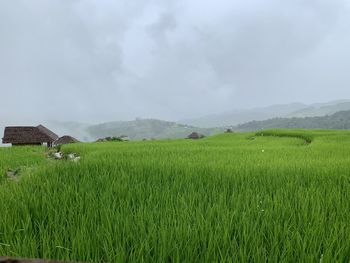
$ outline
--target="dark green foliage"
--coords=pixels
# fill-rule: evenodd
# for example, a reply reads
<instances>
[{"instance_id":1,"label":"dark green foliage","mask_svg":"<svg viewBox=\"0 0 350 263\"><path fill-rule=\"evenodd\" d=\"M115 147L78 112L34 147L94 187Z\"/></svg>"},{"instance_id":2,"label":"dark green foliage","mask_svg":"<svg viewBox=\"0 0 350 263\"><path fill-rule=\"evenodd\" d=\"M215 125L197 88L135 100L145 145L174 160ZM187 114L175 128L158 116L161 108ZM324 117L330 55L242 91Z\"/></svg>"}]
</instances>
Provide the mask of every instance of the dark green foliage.
<instances>
[{"instance_id":1,"label":"dark green foliage","mask_svg":"<svg viewBox=\"0 0 350 263\"><path fill-rule=\"evenodd\" d=\"M310 143L313 141L314 137L313 133L305 130L291 130L282 129L278 130L271 130L261 131L256 133L257 136L265 136L284 137L299 138L304 140L306 143Z\"/></svg>"},{"instance_id":2,"label":"dark green foliage","mask_svg":"<svg viewBox=\"0 0 350 263\"><path fill-rule=\"evenodd\" d=\"M243 124L236 127L237 130L244 131L250 131L266 129L285 128L290 129L294 129L298 128L303 129L350 129L350 111L342 111L329 116L317 117L293 118L276 118L263 121L254 121Z\"/></svg>"},{"instance_id":3,"label":"dark green foliage","mask_svg":"<svg viewBox=\"0 0 350 263\"><path fill-rule=\"evenodd\" d=\"M121 141L123 140L119 137L106 137L106 139L105 137L106 141L112 141L110 142L117 141Z\"/></svg>"}]
</instances>

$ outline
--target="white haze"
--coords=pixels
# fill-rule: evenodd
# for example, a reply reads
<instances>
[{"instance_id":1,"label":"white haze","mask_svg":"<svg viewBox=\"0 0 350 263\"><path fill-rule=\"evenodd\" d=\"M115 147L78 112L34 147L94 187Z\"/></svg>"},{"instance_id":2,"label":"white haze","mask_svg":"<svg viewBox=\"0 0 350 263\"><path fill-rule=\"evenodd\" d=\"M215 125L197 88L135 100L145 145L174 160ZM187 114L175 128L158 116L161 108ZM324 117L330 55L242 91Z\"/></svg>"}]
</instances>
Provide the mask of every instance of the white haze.
<instances>
[{"instance_id":1,"label":"white haze","mask_svg":"<svg viewBox=\"0 0 350 263\"><path fill-rule=\"evenodd\" d=\"M8 124L30 124L44 120L75 121L94 123L113 120L124 120L139 117L150 117L171 120L184 119L238 109L280 103L299 102L310 103L349 98L350 69L350 21L348 0L219 0L215 1L195 0L146 0L142 1L72 0L2 0L0 7L0 122Z\"/></svg>"}]
</instances>

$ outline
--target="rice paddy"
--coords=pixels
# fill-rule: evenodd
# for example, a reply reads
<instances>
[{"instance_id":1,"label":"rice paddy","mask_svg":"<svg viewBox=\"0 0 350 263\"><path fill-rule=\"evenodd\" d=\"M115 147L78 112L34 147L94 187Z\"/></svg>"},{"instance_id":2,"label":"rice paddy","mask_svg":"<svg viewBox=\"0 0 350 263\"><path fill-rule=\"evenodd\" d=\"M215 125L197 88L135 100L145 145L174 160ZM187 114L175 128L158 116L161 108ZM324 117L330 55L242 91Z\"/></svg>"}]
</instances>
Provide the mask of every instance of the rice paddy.
<instances>
[{"instance_id":1,"label":"rice paddy","mask_svg":"<svg viewBox=\"0 0 350 263\"><path fill-rule=\"evenodd\" d=\"M335 131L275 130L256 133L222 134L199 140L172 140L133 142L117 142L74 144L63 146L61 150L67 153L73 152L81 154L80 163L47 160L44 147L24 147L0 148L0 170L2 177L0 183L0 255L23 257L99 262L303 262L350 262L350 132ZM22 167L18 180L5 179L5 169Z\"/></svg>"}]
</instances>

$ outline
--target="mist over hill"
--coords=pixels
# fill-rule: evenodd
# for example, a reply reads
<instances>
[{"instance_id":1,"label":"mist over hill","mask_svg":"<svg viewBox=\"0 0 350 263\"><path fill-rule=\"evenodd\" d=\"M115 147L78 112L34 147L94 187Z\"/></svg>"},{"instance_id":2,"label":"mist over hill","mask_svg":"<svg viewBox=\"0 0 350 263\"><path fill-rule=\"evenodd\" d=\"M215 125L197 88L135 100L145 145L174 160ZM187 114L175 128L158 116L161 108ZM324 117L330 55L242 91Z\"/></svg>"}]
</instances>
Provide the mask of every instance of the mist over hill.
<instances>
[{"instance_id":1,"label":"mist over hill","mask_svg":"<svg viewBox=\"0 0 350 263\"><path fill-rule=\"evenodd\" d=\"M60 136L66 135L70 135L81 141L94 141L99 138L126 135L133 140L149 139L184 138L194 130L205 135L209 135L221 132L227 127L233 127L240 131L246 131L273 128L310 128L333 129L344 129L348 128L348 123L350 107L350 101L346 100L339 100L325 103L320 103L308 105L300 103L296 103L281 105L274 105L267 107L239 110L233 112L214 115L195 119L176 122L153 119L143 119L139 118L131 121L117 121L93 124L84 122L64 121L37 121L29 120L21 121L17 119L6 119L3 117L0 121L1 137L5 126L35 126L39 124L43 124Z\"/></svg>"},{"instance_id":2,"label":"mist over hill","mask_svg":"<svg viewBox=\"0 0 350 263\"><path fill-rule=\"evenodd\" d=\"M44 125L53 131L60 136L67 135L69 135L74 137L81 141L86 141L84 142L93 141L95 138L88 132L87 128L91 126L91 124L79 122L69 121L63 122L65 121L44 121L43 124Z\"/></svg>"},{"instance_id":3,"label":"mist over hill","mask_svg":"<svg viewBox=\"0 0 350 263\"><path fill-rule=\"evenodd\" d=\"M196 131L205 135L210 135L224 131L225 127L231 126L240 131L248 131L272 128L294 128L317 129L346 129L350 128L350 102L346 101L334 101L334 102L314 104L310 106L298 103L283 105L275 105L264 108L258 108L245 111L240 111L234 114L228 115L219 115L216 120L213 115L211 124L217 124L210 127L203 124L205 123L195 122L198 125L191 125L153 119L138 119L131 121L119 121L93 125L73 124L71 123L67 126L61 126L68 128L66 133L71 134L84 141L92 141L102 137L126 135L135 140L139 140L147 138L163 139L168 138L184 138L191 132ZM241 124L237 124L238 120L251 120ZM267 116L279 116L277 117L267 118ZM308 116L312 117L293 117L296 116ZM347 109L349 111L341 111Z\"/></svg>"},{"instance_id":4,"label":"mist over hill","mask_svg":"<svg viewBox=\"0 0 350 263\"><path fill-rule=\"evenodd\" d=\"M307 105L300 103L291 103L293 104L279 105L274 105L266 107L262 107L249 109L238 109L234 111L219 114L215 114L201 117L197 118L181 120L179 122L195 126L207 128L210 127L217 127L235 125L249 121L256 120L263 120L274 117L278 117L285 116L299 110L303 109L307 107Z\"/></svg>"},{"instance_id":5,"label":"mist over hill","mask_svg":"<svg viewBox=\"0 0 350 263\"><path fill-rule=\"evenodd\" d=\"M350 110L348 111L343 111L335 113L335 114L318 117L306 117L300 118L296 117L290 118L274 118L262 121L253 121L243 124L235 126L235 130L240 131L253 131L265 129L282 128L291 128L314 129L350 129Z\"/></svg>"},{"instance_id":6,"label":"mist over hill","mask_svg":"<svg viewBox=\"0 0 350 263\"><path fill-rule=\"evenodd\" d=\"M173 122L165 121L154 119L137 119L133 121L122 121L112 122L101 124L91 126L87 128L87 132L94 138L98 138L110 136L114 136L127 135L130 139L138 140L148 138L162 139L171 138L184 138L188 136L191 132L196 131L205 135L211 135L220 130L213 128L200 128L192 126L180 124Z\"/></svg>"},{"instance_id":7,"label":"mist over hill","mask_svg":"<svg viewBox=\"0 0 350 263\"><path fill-rule=\"evenodd\" d=\"M337 101L329 103L326 103L314 104L308 107L298 110L286 116L288 117L311 117L320 116L331 115L337 112L350 110L350 101L345 100L343 101Z\"/></svg>"},{"instance_id":8,"label":"mist over hill","mask_svg":"<svg viewBox=\"0 0 350 263\"><path fill-rule=\"evenodd\" d=\"M69 122L47 121L42 123L60 136L69 135L74 137L83 142L91 142L100 138L111 137L117 137L122 135L126 135L132 140L152 139L183 138L187 137L191 133L195 131L207 136L214 134L223 130L223 128L200 128L189 125L186 125L173 122L154 119L139 119L129 121L117 121L98 124L91 124L76 122Z\"/></svg>"},{"instance_id":9,"label":"mist over hill","mask_svg":"<svg viewBox=\"0 0 350 263\"><path fill-rule=\"evenodd\" d=\"M219 114L184 120L178 122L201 127L211 127L232 126L252 121L260 121L273 118L282 117L308 117L329 115L339 111L350 110L350 100L339 100L323 103L308 104L298 103L275 105L250 109L242 109L226 113Z\"/></svg>"}]
</instances>

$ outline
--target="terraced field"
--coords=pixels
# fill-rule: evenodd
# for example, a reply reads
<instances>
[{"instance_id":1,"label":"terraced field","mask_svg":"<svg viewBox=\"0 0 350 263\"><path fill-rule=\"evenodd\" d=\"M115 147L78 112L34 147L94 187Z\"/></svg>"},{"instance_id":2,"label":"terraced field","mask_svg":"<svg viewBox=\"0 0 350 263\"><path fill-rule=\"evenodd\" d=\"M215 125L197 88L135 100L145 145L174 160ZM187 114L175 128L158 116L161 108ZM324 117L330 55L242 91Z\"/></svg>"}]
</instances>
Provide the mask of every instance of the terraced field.
<instances>
[{"instance_id":1,"label":"terraced field","mask_svg":"<svg viewBox=\"0 0 350 263\"><path fill-rule=\"evenodd\" d=\"M62 151L79 153L82 159L79 163L46 159L45 148L39 147L0 148L0 170L2 177L0 181L0 255L8 256L101 262L211 262L218 261L253 262L350 262L350 131L337 131L274 130L255 133L222 134L200 140L177 140L73 144L62 147ZM21 168L16 180L5 178L6 170Z\"/></svg>"}]
</instances>

